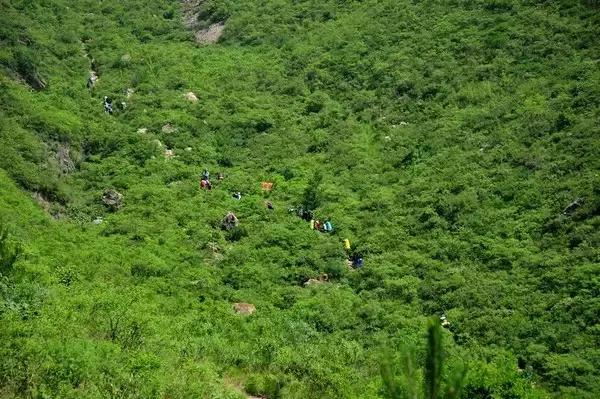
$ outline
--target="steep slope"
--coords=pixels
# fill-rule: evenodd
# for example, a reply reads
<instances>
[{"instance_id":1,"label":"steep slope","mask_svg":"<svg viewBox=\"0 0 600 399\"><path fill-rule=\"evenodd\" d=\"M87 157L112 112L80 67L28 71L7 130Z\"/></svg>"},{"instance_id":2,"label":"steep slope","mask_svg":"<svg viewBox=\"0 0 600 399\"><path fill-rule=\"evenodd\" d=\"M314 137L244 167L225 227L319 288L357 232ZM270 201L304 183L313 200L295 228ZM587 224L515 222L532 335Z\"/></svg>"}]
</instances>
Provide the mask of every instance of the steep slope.
<instances>
[{"instance_id":1,"label":"steep slope","mask_svg":"<svg viewBox=\"0 0 600 399\"><path fill-rule=\"evenodd\" d=\"M430 318L447 315L451 326L444 332L449 370L469 364L462 397L598 397L599 372L599 186L600 59L598 10L587 3L487 1L436 2L382 1L206 1L199 4L200 27L226 22L219 43L198 46L183 23L183 9L176 2L12 1L0 3L0 137L4 156L0 158L1 218L25 251L11 272L3 272L0 296L0 397L244 397L242 392L269 397L378 397L386 395L379 372L384 357L400 365L406 348L413 348L422 366L425 325ZM336 231L321 235L287 210L309 196L319 218L331 217ZM366 260L362 270L348 269L342 239L349 238ZM199 175L204 168L226 175L211 191L199 190ZM101 202L107 188L123 193L123 207L113 212ZM241 226L231 234L219 228L222 217L232 210ZM241 302L254 303L257 312L247 318L235 314L231 305ZM305 289L303 282L327 272L330 282ZM115 113L103 113L103 96L112 97ZM92 89L86 87L90 67L100 77ZM276 182L272 193L261 191L261 181ZM240 202L230 196L235 190L244 193ZM200 101L192 102L185 97L191 90ZM265 208L264 200L272 200L275 210Z\"/></svg>"}]
</instances>

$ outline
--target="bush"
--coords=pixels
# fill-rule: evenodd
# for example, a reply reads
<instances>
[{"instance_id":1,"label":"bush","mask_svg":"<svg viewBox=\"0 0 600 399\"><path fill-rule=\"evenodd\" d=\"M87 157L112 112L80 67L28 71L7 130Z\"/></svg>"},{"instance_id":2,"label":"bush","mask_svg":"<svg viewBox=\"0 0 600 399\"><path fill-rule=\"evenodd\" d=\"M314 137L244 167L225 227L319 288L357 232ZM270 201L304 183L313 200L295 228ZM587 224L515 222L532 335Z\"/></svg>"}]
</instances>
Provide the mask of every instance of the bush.
<instances>
[{"instance_id":1,"label":"bush","mask_svg":"<svg viewBox=\"0 0 600 399\"><path fill-rule=\"evenodd\" d=\"M12 240L7 228L4 224L0 222L0 274L5 275L9 273L18 259L22 252L22 250L19 244L17 244Z\"/></svg>"},{"instance_id":2,"label":"bush","mask_svg":"<svg viewBox=\"0 0 600 399\"><path fill-rule=\"evenodd\" d=\"M236 226L226 231L225 236L226 240L230 242L235 242L240 240L243 238L248 236L248 233L246 229L242 226Z\"/></svg>"}]
</instances>

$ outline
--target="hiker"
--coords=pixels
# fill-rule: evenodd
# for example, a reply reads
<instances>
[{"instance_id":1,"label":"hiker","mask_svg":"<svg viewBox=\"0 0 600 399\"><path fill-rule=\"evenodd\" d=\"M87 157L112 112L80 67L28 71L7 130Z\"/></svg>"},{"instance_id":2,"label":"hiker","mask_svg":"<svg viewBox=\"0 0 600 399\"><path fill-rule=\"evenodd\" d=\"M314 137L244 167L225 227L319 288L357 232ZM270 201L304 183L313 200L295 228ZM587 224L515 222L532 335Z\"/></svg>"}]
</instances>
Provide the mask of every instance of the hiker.
<instances>
[{"instance_id":1,"label":"hiker","mask_svg":"<svg viewBox=\"0 0 600 399\"><path fill-rule=\"evenodd\" d=\"M311 230L314 230L315 228L315 221L316 220L312 219L310 221L310 226Z\"/></svg>"},{"instance_id":2,"label":"hiker","mask_svg":"<svg viewBox=\"0 0 600 399\"><path fill-rule=\"evenodd\" d=\"M333 228L331 223L328 219L324 224L323 229L326 232L332 232L333 230Z\"/></svg>"},{"instance_id":3,"label":"hiker","mask_svg":"<svg viewBox=\"0 0 600 399\"><path fill-rule=\"evenodd\" d=\"M87 88L90 90L92 90L95 84L98 79L98 77L92 72L89 77L87 81Z\"/></svg>"},{"instance_id":4,"label":"hiker","mask_svg":"<svg viewBox=\"0 0 600 399\"><path fill-rule=\"evenodd\" d=\"M322 227L321 222L319 220L315 220L314 225L314 229L318 231L320 231Z\"/></svg>"},{"instance_id":5,"label":"hiker","mask_svg":"<svg viewBox=\"0 0 600 399\"><path fill-rule=\"evenodd\" d=\"M304 208L300 208L299 212L299 216L304 220L307 221L309 221L314 218L314 214L313 211L307 210L302 209Z\"/></svg>"},{"instance_id":6,"label":"hiker","mask_svg":"<svg viewBox=\"0 0 600 399\"><path fill-rule=\"evenodd\" d=\"M351 249L351 245L349 239L344 239L344 248L346 251L350 251Z\"/></svg>"},{"instance_id":7,"label":"hiker","mask_svg":"<svg viewBox=\"0 0 600 399\"><path fill-rule=\"evenodd\" d=\"M361 268L363 265L363 258L361 254L357 253L353 256L352 261L352 266L355 268Z\"/></svg>"},{"instance_id":8,"label":"hiker","mask_svg":"<svg viewBox=\"0 0 600 399\"><path fill-rule=\"evenodd\" d=\"M241 200L242 194L241 196L241 192L237 191L239 192L237 192L233 194L233 198L237 200Z\"/></svg>"},{"instance_id":9,"label":"hiker","mask_svg":"<svg viewBox=\"0 0 600 399\"><path fill-rule=\"evenodd\" d=\"M220 181L224 180L224 176L222 172L219 172L218 175L218 177L217 177L219 181Z\"/></svg>"},{"instance_id":10,"label":"hiker","mask_svg":"<svg viewBox=\"0 0 600 399\"><path fill-rule=\"evenodd\" d=\"M106 113L112 114L113 112L112 103L112 99L107 96L104 96L104 109Z\"/></svg>"},{"instance_id":11,"label":"hiker","mask_svg":"<svg viewBox=\"0 0 600 399\"><path fill-rule=\"evenodd\" d=\"M209 180L205 179L202 179L200 183L201 188L209 190L213 189L212 188L212 184Z\"/></svg>"},{"instance_id":12,"label":"hiker","mask_svg":"<svg viewBox=\"0 0 600 399\"><path fill-rule=\"evenodd\" d=\"M208 181L209 179L209 175L210 175L209 171L205 169L202 175L204 180Z\"/></svg>"},{"instance_id":13,"label":"hiker","mask_svg":"<svg viewBox=\"0 0 600 399\"><path fill-rule=\"evenodd\" d=\"M442 327L447 328L450 326L450 322L448 321L446 316L444 315L443 314L440 318L440 320Z\"/></svg>"},{"instance_id":14,"label":"hiker","mask_svg":"<svg viewBox=\"0 0 600 399\"><path fill-rule=\"evenodd\" d=\"M266 203L265 204L268 209L272 210L274 209L273 205L271 201L266 201Z\"/></svg>"}]
</instances>

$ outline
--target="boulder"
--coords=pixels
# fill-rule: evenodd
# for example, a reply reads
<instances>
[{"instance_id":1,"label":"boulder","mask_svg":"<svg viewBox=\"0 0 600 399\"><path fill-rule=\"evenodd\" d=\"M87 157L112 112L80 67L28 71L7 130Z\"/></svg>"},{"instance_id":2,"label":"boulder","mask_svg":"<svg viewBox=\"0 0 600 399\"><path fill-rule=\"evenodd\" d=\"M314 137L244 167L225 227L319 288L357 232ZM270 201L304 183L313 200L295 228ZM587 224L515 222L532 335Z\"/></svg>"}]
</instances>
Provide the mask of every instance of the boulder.
<instances>
[{"instance_id":1,"label":"boulder","mask_svg":"<svg viewBox=\"0 0 600 399\"><path fill-rule=\"evenodd\" d=\"M177 128L170 123L168 123L162 126L162 131L163 133L168 134L175 133L177 130Z\"/></svg>"},{"instance_id":2,"label":"boulder","mask_svg":"<svg viewBox=\"0 0 600 399\"><path fill-rule=\"evenodd\" d=\"M207 28L195 32L195 36L197 43L201 44L205 44L216 43L219 39L223 33L225 26L223 22L218 22L211 25Z\"/></svg>"},{"instance_id":3,"label":"boulder","mask_svg":"<svg viewBox=\"0 0 600 399\"><path fill-rule=\"evenodd\" d=\"M575 212L578 208L582 206L584 202L584 198L577 198L566 207L562 210L564 215L569 215Z\"/></svg>"},{"instance_id":4,"label":"boulder","mask_svg":"<svg viewBox=\"0 0 600 399\"><path fill-rule=\"evenodd\" d=\"M226 230L230 230L238 226L239 222L237 218L233 212L229 212L224 218L221 224L222 229Z\"/></svg>"},{"instance_id":5,"label":"boulder","mask_svg":"<svg viewBox=\"0 0 600 399\"><path fill-rule=\"evenodd\" d=\"M323 282L317 279L314 279L312 278L308 280L304 283L305 288L306 287L312 286L319 285L323 284Z\"/></svg>"},{"instance_id":6,"label":"boulder","mask_svg":"<svg viewBox=\"0 0 600 399\"><path fill-rule=\"evenodd\" d=\"M324 273L317 278L311 278L307 280L304 284L305 287L320 285L327 282L328 280L328 275Z\"/></svg>"},{"instance_id":7,"label":"boulder","mask_svg":"<svg viewBox=\"0 0 600 399\"><path fill-rule=\"evenodd\" d=\"M119 210L122 206L123 195L113 189L109 189L104 191L102 198L103 203L113 211Z\"/></svg>"},{"instance_id":8,"label":"boulder","mask_svg":"<svg viewBox=\"0 0 600 399\"><path fill-rule=\"evenodd\" d=\"M256 310L255 306L253 304L247 303L234 303L233 307L237 314L244 315L249 315L253 314Z\"/></svg>"},{"instance_id":9,"label":"boulder","mask_svg":"<svg viewBox=\"0 0 600 399\"><path fill-rule=\"evenodd\" d=\"M197 97L194 93L190 91L184 95L185 99L193 103L198 102L198 98Z\"/></svg>"}]
</instances>

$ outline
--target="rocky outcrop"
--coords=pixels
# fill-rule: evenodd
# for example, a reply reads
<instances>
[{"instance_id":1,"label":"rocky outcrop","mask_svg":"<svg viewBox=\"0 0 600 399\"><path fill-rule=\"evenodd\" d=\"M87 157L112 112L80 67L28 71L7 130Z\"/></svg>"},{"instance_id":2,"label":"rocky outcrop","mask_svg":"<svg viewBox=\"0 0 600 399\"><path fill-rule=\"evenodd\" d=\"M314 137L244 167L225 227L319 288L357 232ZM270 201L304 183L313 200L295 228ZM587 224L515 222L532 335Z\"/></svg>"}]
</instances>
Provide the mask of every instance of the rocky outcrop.
<instances>
[{"instance_id":1,"label":"rocky outcrop","mask_svg":"<svg viewBox=\"0 0 600 399\"><path fill-rule=\"evenodd\" d=\"M216 43L222 35L224 30L225 26L223 22L219 22L211 25L207 28L196 31L195 34L196 42L200 44L205 44Z\"/></svg>"},{"instance_id":2,"label":"rocky outcrop","mask_svg":"<svg viewBox=\"0 0 600 399\"><path fill-rule=\"evenodd\" d=\"M123 195L113 189L109 189L104 191L102 198L103 203L112 211L116 211L122 207Z\"/></svg>"},{"instance_id":3,"label":"rocky outcrop","mask_svg":"<svg viewBox=\"0 0 600 399\"><path fill-rule=\"evenodd\" d=\"M239 222L237 218L234 213L230 212L225 217L222 221L221 226L222 230L230 230L238 226Z\"/></svg>"},{"instance_id":4,"label":"rocky outcrop","mask_svg":"<svg viewBox=\"0 0 600 399\"><path fill-rule=\"evenodd\" d=\"M210 24L210 21L207 21L200 18L201 14L201 7L204 0L183 0L184 22L187 28L193 32L197 43L202 44L207 44L216 43L222 35L225 25L224 21L216 22Z\"/></svg>"},{"instance_id":5,"label":"rocky outcrop","mask_svg":"<svg viewBox=\"0 0 600 399\"><path fill-rule=\"evenodd\" d=\"M75 171L75 164L70 155L70 150L69 146L65 144L58 145L58 147L56 156L61 173L66 174Z\"/></svg>"}]
</instances>

